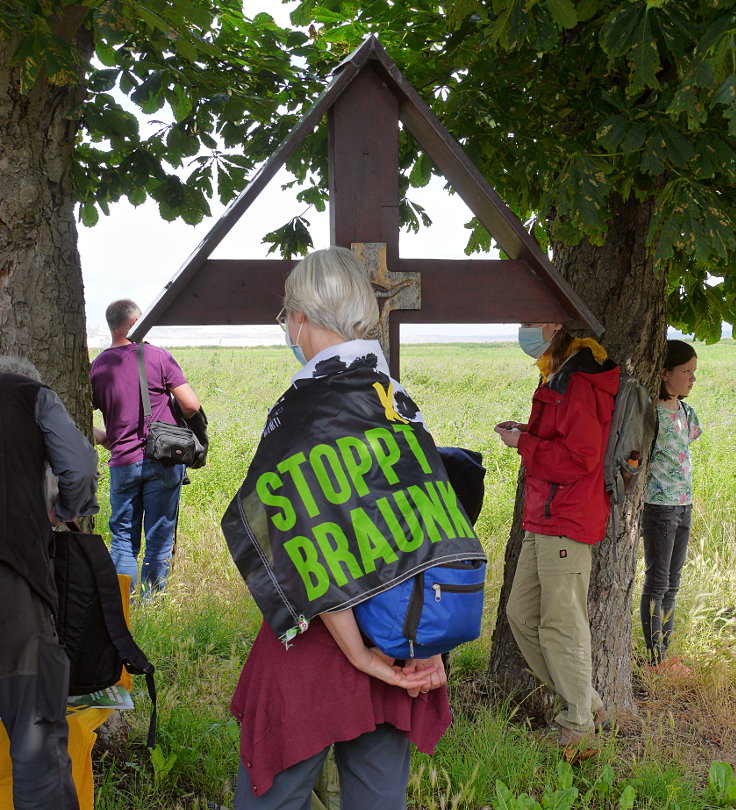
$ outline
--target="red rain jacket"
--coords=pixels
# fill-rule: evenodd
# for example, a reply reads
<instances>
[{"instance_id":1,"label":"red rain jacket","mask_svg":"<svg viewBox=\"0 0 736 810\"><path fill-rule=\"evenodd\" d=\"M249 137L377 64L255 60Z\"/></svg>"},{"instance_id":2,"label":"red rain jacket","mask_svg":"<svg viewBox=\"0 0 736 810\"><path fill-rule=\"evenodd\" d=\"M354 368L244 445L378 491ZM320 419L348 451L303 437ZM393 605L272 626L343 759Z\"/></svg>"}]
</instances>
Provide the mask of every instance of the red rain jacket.
<instances>
[{"instance_id":1,"label":"red rain jacket","mask_svg":"<svg viewBox=\"0 0 736 810\"><path fill-rule=\"evenodd\" d=\"M518 448L525 470L525 497L522 527L530 532L564 537L593 545L604 538L610 509L609 498L604 487L603 461L619 379L619 368L610 360L598 364L589 348L585 348L568 358L555 375L536 389L527 431L521 434Z\"/></svg>"}]
</instances>

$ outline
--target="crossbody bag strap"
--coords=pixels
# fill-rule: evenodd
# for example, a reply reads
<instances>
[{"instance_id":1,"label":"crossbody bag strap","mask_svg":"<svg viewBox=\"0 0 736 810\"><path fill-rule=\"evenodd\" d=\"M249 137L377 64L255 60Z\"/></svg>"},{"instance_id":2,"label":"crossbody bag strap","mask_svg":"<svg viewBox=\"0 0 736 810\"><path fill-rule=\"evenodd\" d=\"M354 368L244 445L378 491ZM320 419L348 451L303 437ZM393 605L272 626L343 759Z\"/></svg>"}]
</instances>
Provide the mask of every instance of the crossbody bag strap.
<instances>
[{"instance_id":1,"label":"crossbody bag strap","mask_svg":"<svg viewBox=\"0 0 736 810\"><path fill-rule=\"evenodd\" d=\"M141 397L143 408L144 419L150 426L151 416L151 409L145 365L144 352L144 343L139 343L136 351L139 376L139 381Z\"/></svg>"}]
</instances>

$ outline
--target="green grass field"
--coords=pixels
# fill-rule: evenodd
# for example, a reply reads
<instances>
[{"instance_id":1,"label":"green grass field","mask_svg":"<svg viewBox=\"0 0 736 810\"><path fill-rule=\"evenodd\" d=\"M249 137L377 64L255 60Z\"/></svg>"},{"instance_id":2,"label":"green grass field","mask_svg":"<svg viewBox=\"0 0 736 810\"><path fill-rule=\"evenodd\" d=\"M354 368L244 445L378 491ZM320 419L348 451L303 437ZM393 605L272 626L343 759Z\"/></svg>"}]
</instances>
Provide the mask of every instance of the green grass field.
<instances>
[{"instance_id":1,"label":"green grass field","mask_svg":"<svg viewBox=\"0 0 736 810\"><path fill-rule=\"evenodd\" d=\"M525 420L537 378L534 367L514 344L413 345L402 347L402 381L420 407L437 443L481 450L487 470L485 506L476 528L488 552L487 625L480 640L455 652L451 688L457 719L433 758L416 756L409 800L417 808L673 808L736 807L736 782L726 766L716 764L708 780L710 760L732 759L736 750L736 520L733 506L736 495L736 342L725 341L712 347L699 346L698 380L689 401L698 414L704 433L693 447L695 507L690 550L678 601L676 650L695 671L687 683L670 683L644 673L637 673L642 700L639 733L611 735L599 755L573 769L529 737L524 724L512 721L506 708L468 705L465 684L485 669L503 570L503 555L512 515L518 466L518 454L502 446L491 428L501 419ZM97 807L112 810L207 807L207 801L230 805L237 766L238 727L228 714L229 699L261 618L230 558L218 526L222 514L244 477L268 410L297 368L291 354L282 347L237 349L209 348L173 350L209 416L211 441L208 467L190 473L191 485L184 488L174 574L165 598L133 609L134 636L156 666L159 695L159 750L151 757L144 747L148 705L144 684L136 684L137 709L130 714L132 731L126 755L96 761ZM99 529L108 539L107 467L101 472ZM635 618L633 646L641 651L642 643Z\"/></svg>"}]
</instances>

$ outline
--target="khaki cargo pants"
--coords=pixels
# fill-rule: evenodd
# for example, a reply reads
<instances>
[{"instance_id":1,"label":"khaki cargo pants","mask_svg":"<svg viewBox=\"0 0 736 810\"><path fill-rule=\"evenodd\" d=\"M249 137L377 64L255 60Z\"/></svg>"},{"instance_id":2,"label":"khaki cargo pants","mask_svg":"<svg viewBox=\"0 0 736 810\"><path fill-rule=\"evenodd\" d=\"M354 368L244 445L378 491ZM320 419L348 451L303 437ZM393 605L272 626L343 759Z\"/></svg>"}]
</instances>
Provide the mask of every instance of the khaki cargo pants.
<instances>
[{"instance_id":1,"label":"khaki cargo pants","mask_svg":"<svg viewBox=\"0 0 736 810\"><path fill-rule=\"evenodd\" d=\"M592 730L594 712L602 706L601 698L592 686L591 644L587 602L591 565L591 546L563 537L526 532L506 610L508 620L519 649L534 675L554 691L564 706L555 719L559 725L580 732Z\"/></svg>"}]
</instances>

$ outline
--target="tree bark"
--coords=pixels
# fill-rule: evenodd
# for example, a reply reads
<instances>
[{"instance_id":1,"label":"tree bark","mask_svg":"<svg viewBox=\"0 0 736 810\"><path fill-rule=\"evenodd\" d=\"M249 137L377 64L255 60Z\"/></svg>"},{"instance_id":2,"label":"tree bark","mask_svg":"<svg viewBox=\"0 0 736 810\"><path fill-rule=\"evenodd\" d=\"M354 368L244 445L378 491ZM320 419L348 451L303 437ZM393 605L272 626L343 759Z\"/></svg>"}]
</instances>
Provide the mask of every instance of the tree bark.
<instances>
[{"instance_id":1,"label":"tree bark","mask_svg":"<svg viewBox=\"0 0 736 810\"><path fill-rule=\"evenodd\" d=\"M665 350L667 277L655 274L646 244L646 236L653 208L651 201L613 199L611 225L603 245L594 247L585 239L576 246L553 244L553 253L556 266L603 324L606 330L602 341L612 358L655 393L659 384L659 371ZM641 485L626 506L617 537L613 537L610 520L606 539L593 547L593 561L588 601L592 639L593 682L609 710L634 710L631 682L631 611L643 491ZM523 500L523 476L520 472L513 524L506 552L504 576L488 671L489 677L502 693L520 701L523 711L532 714L548 713L551 703L550 697L530 675L515 643L506 619L505 610L524 533L520 525Z\"/></svg>"},{"instance_id":2,"label":"tree bark","mask_svg":"<svg viewBox=\"0 0 736 810\"><path fill-rule=\"evenodd\" d=\"M37 366L45 382L57 391L80 428L91 436L91 401L89 391L84 295L74 213L73 153L78 124L70 114L84 97L81 64L79 85L53 86L41 75L29 93L20 94L19 67L10 60L16 43L0 41L0 353L25 357ZM88 9L70 6L51 22L55 34L79 46L80 24ZM83 58L89 55L90 47L80 44Z\"/></svg>"}]
</instances>

